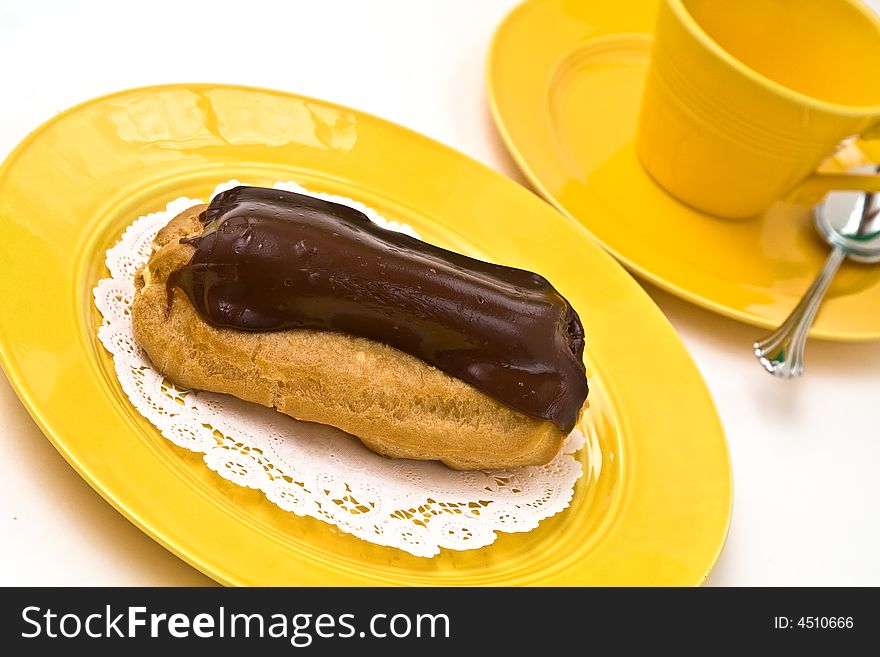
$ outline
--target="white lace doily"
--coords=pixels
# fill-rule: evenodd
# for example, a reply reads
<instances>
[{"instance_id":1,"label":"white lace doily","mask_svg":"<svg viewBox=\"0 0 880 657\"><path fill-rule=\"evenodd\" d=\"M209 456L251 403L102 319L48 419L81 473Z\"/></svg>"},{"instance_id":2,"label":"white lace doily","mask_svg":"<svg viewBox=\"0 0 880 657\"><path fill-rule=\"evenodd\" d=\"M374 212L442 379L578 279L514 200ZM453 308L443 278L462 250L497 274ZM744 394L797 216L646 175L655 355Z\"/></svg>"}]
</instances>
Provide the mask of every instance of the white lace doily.
<instances>
[{"instance_id":1,"label":"white lace doily","mask_svg":"<svg viewBox=\"0 0 880 657\"><path fill-rule=\"evenodd\" d=\"M134 291L133 274L148 258L155 235L174 215L202 201L182 197L167 204L166 210L138 218L105 256L111 277L100 281L94 291L96 304L104 319L97 336L113 356L118 381L137 410L174 444L202 455L207 466L238 485L263 491L271 502L298 515L315 517L367 541L404 550L416 556L431 557L442 548L462 550L484 547L495 540L497 532L526 532L567 507L582 469L573 454L584 445L584 437L576 431L567 438L562 452L549 465L490 472L457 472L435 462L386 459L366 449L359 441L332 427L299 422L275 411L225 395L178 388L160 374L133 340L130 313ZM418 237L410 227L383 219L374 211L350 199L323 194L311 195L355 207L380 225ZM311 194L295 183L276 183L275 188ZM231 181L218 186L214 194L241 183Z\"/></svg>"}]
</instances>

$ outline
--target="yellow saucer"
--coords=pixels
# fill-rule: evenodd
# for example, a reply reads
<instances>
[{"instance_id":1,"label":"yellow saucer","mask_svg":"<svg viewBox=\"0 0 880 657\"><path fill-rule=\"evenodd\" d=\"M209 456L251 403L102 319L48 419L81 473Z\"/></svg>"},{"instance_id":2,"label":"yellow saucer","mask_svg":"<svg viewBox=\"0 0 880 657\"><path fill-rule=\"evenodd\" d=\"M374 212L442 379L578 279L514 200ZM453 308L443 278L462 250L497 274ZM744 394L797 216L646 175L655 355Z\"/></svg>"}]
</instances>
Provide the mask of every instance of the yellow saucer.
<instances>
[{"instance_id":1,"label":"yellow saucer","mask_svg":"<svg viewBox=\"0 0 880 657\"><path fill-rule=\"evenodd\" d=\"M132 90L93 100L60 114L29 136L0 168L0 299L0 356L12 384L40 427L76 470L124 515L169 549L221 583L257 585L472 585L697 584L707 575L724 542L731 506L731 482L726 444L712 401L691 359L665 318L632 278L579 227L526 190L459 153L395 125L350 109L279 92L218 85L174 85ZM111 359L95 337L100 320L92 300L92 287L105 275L104 254L132 220L181 195L206 198L216 183L232 178L260 185L283 179L361 200L388 218L409 223L427 240L479 257L535 270L547 276L581 313L588 333L586 361L592 389L586 430L590 442L580 455L585 467L570 508L526 534L503 534L489 547L426 559L359 540L317 520L282 511L259 492L232 485L205 466L200 455L175 447L133 409L117 383Z\"/></svg>"},{"instance_id":2,"label":"yellow saucer","mask_svg":"<svg viewBox=\"0 0 880 657\"><path fill-rule=\"evenodd\" d=\"M640 165L634 149L634 137L658 0L631 0L627 2L579 2L571 0L533 0L514 9L495 34L488 63L488 88L495 118L510 152L536 189L563 212L581 222L600 243L631 270L655 284L690 301L727 316L767 328L778 326L797 302L821 267L829 250L814 233L807 207L778 203L764 215L745 222L711 218L676 201L657 186ZM836 340L880 340L880 268L846 262L828 293L811 335Z\"/></svg>"}]
</instances>

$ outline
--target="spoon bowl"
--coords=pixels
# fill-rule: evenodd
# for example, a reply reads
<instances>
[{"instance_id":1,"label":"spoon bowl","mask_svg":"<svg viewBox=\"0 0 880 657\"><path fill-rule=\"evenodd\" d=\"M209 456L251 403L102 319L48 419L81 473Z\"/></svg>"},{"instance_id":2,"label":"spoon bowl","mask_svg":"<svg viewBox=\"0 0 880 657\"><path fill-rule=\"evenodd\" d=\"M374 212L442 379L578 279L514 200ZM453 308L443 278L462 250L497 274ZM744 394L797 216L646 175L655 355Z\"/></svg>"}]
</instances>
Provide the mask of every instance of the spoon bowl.
<instances>
[{"instance_id":1,"label":"spoon bowl","mask_svg":"<svg viewBox=\"0 0 880 657\"><path fill-rule=\"evenodd\" d=\"M808 334L825 294L840 266L847 257L859 262L868 263L880 262L880 194L860 192L843 191L829 193L813 210L814 225L821 236L833 247L821 271L809 289L789 316L775 332L753 344L755 356L766 370L777 377L794 378L802 375L804 368L804 354ZM867 168L869 172L880 171L880 166ZM864 173L864 167L860 167L853 172Z\"/></svg>"},{"instance_id":2,"label":"spoon bowl","mask_svg":"<svg viewBox=\"0 0 880 657\"><path fill-rule=\"evenodd\" d=\"M816 229L830 245L844 249L848 257L856 261L868 263L880 262L880 195L855 192L836 192L829 195L814 208L813 216Z\"/></svg>"}]
</instances>

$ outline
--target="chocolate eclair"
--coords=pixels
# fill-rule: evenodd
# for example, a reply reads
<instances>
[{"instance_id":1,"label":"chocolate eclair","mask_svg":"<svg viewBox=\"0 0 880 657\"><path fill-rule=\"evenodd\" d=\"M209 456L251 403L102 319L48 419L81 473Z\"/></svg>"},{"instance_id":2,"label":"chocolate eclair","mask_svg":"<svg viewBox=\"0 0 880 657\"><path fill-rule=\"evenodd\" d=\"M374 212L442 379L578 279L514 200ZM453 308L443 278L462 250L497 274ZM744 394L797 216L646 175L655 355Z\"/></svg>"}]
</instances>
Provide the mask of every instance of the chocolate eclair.
<instances>
[{"instance_id":1,"label":"chocolate eclair","mask_svg":"<svg viewBox=\"0 0 880 657\"><path fill-rule=\"evenodd\" d=\"M274 408L297 419L330 424L358 437L368 448L391 457L439 460L456 469L493 469L546 463L557 453L565 436L576 424L588 392L583 360L584 334L578 314L547 280L535 273L479 261L382 228L354 208L295 193L255 187L236 187L175 217L157 236L152 255L137 275L132 314L135 338L161 372L180 385L229 394Z\"/></svg>"}]
</instances>

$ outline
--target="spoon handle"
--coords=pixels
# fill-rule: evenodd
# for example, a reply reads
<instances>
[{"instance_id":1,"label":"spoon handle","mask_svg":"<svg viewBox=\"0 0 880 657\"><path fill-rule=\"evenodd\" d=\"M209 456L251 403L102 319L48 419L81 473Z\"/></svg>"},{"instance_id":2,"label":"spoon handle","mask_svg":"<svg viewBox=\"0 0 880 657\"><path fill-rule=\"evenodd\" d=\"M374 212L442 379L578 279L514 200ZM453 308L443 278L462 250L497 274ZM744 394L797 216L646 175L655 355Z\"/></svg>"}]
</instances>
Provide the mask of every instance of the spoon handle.
<instances>
[{"instance_id":1,"label":"spoon handle","mask_svg":"<svg viewBox=\"0 0 880 657\"><path fill-rule=\"evenodd\" d=\"M846 252L838 247L834 247L829 254L822 269L803 298L776 331L761 340L755 342L753 346L756 357L766 370L777 377L786 378L796 378L804 372L804 353L808 334L822 301L829 286L846 256Z\"/></svg>"}]
</instances>

